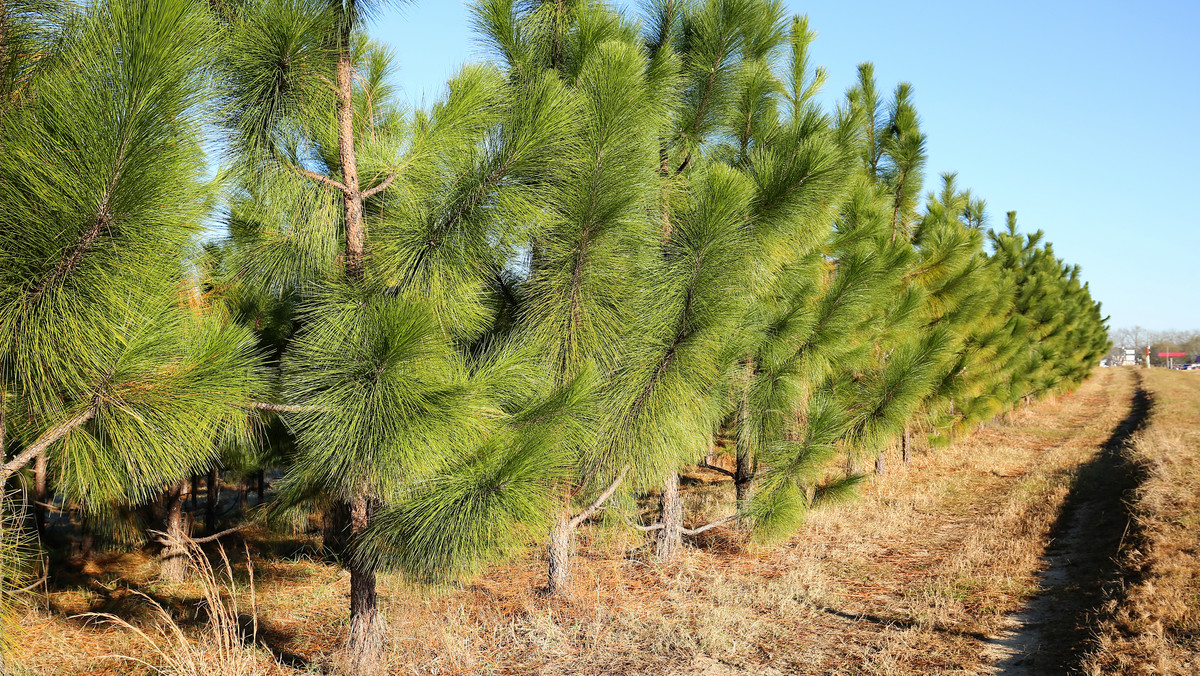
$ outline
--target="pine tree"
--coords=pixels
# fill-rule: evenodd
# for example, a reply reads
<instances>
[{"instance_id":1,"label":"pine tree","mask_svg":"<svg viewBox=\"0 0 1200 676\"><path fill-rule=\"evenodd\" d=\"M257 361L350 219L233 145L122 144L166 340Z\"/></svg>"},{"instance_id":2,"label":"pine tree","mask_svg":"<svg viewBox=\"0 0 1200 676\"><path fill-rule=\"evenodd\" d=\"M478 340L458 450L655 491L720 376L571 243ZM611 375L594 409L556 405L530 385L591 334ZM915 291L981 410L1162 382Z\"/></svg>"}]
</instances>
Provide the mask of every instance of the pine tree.
<instances>
[{"instance_id":1,"label":"pine tree","mask_svg":"<svg viewBox=\"0 0 1200 676\"><path fill-rule=\"evenodd\" d=\"M485 480L495 472L524 471L543 493L553 481L554 462L520 463L531 441L519 432L521 410L538 406L535 386L503 335L490 336L512 310L505 279L530 226L548 215L542 197L554 188L550 159L575 147L569 137L577 108L557 79L539 76L512 93L493 68L469 66L449 83L449 95L430 110L405 115L391 101L389 54L361 36L367 5L305 7L266 2L248 4L232 23L235 41L226 64L234 145L245 199L231 230L238 282L296 304L296 332L282 353L279 392L284 403L267 408L284 413L297 447L280 491L280 509L317 493L349 504L352 547L344 563L351 573L351 623L347 658L352 673L375 673L380 667L384 623L376 608L375 570L395 562L423 571L472 566L488 556L478 528L450 529L448 522L425 522L431 531L394 533L395 516L422 504L422 487L466 479ZM503 478L485 517L506 518L504 497L527 487ZM353 173L370 176L370 188L354 186ZM452 502L459 493L441 492L436 497Z\"/></svg>"},{"instance_id":2,"label":"pine tree","mask_svg":"<svg viewBox=\"0 0 1200 676\"><path fill-rule=\"evenodd\" d=\"M42 3L19 3L31 28L22 45L38 58L7 52L10 93L0 111L0 371L5 403L1 435L5 449L0 484L41 456L59 494L85 509L84 521L94 520L113 504L138 505L156 497L163 487L189 475L215 455L215 437L248 432L248 405L260 396L262 384L252 337L218 313L192 313L181 303L187 257L202 228L211 189L204 180L201 129L207 117L213 28L204 12L188 1L113 0L53 11Z\"/></svg>"}]
</instances>

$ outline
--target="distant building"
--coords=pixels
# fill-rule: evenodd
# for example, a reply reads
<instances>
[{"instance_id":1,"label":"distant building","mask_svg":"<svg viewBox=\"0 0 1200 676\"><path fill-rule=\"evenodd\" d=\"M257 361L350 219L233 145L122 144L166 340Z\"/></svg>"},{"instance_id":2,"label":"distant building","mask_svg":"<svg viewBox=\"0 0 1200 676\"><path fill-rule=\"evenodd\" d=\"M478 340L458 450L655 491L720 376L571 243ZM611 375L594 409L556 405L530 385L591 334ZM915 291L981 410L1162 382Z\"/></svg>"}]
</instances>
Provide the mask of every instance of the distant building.
<instances>
[{"instance_id":1,"label":"distant building","mask_svg":"<svg viewBox=\"0 0 1200 676\"><path fill-rule=\"evenodd\" d=\"M1137 350L1125 347L1122 354L1121 352L1113 356L1113 365L1116 366L1126 365L1130 366L1138 364Z\"/></svg>"}]
</instances>

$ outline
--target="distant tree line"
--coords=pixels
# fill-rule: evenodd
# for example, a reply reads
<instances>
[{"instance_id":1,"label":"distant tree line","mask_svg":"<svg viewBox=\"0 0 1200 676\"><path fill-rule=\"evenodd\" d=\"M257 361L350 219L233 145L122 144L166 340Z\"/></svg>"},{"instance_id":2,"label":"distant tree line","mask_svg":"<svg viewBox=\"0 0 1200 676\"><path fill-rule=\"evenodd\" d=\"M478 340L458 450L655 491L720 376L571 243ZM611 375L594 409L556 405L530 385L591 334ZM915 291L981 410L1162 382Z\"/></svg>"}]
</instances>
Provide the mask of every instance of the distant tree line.
<instances>
[{"instance_id":1,"label":"distant tree line","mask_svg":"<svg viewBox=\"0 0 1200 676\"><path fill-rule=\"evenodd\" d=\"M1124 354L1125 349L1134 349L1140 359L1145 357L1146 347L1150 348L1152 366L1165 366L1169 363L1167 358L1157 356L1159 352L1186 353L1184 358L1174 358L1173 362L1177 364L1184 362L1195 362L1200 356L1200 330L1172 330L1156 331L1137 326L1110 330L1110 341L1113 347L1108 356L1112 359Z\"/></svg>"},{"instance_id":2,"label":"distant tree line","mask_svg":"<svg viewBox=\"0 0 1200 676\"><path fill-rule=\"evenodd\" d=\"M546 545L548 594L569 594L575 530L596 517L650 534L659 561L673 558L686 538L725 524L762 543L787 539L810 510L852 496L865 465L882 475L890 457L907 464L918 438L940 444L1016 407L1078 386L1110 347L1105 320L1076 267L1057 258L1042 232L1019 234L1013 211L1000 229L987 229L984 203L947 174L925 193L926 142L910 84L882 92L868 62L835 111L815 102L827 74L809 63L810 27L771 0L646 1L639 21L600 2L479 0L473 18L493 61L464 66L432 108L407 110L395 96L391 52L366 37L367 22L384 3L361 0L102 0L86 3L0 0L0 484L25 491L0 512L0 583L11 589L28 581L30 534L60 529L88 556L98 546L159 542L164 578L177 581L202 485L210 538L251 519L273 529L320 527L326 552L351 574L348 670L376 673L386 632L376 601L376 573L393 569L422 580L463 580L535 539ZM728 477L734 508L717 522L699 523L683 510L679 472L699 466ZM224 151L220 173L207 172L204 145L215 137ZM215 218L228 236L201 244ZM232 477L237 497L219 493Z\"/></svg>"}]
</instances>

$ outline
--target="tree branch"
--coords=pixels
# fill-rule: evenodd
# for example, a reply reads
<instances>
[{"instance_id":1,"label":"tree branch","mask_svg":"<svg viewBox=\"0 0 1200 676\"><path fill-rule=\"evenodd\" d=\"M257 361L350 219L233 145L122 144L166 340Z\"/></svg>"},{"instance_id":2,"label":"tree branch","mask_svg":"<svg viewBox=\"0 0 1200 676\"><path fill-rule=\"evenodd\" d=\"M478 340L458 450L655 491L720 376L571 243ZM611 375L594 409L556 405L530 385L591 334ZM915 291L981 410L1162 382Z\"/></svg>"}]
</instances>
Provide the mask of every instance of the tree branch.
<instances>
[{"instance_id":1,"label":"tree branch","mask_svg":"<svg viewBox=\"0 0 1200 676\"><path fill-rule=\"evenodd\" d=\"M388 175L381 183L365 191L363 194L364 199L369 198L389 187L393 183L396 178L396 174L393 172Z\"/></svg>"},{"instance_id":2,"label":"tree branch","mask_svg":"<svg viewBox=\"0 0 1200 676\"><path fill-rule=\"evenodd\" d=\"M569 521L569 527L573 529L577 527L585 520L597 511L612 495L617 490L629 468L627 465L618 474L614 480L590 505Z\"/></svg>"},{"instance_id":3,"label":"tree branch","mask_svg":"<svg viewBox=\"0 0 1200 676\"><path fill-rule=\"evenodd\" d=\"M278 404L259 402L253 402L247 405L247 407L254 410L279 413L292 413L315 412L327 411L328 409L323 407L307 405L294 405Z\"/></svg>"},{"instance_id":4,"label":"tree branch","mask_svg":"<svg viewBox=\"0 0 1200 676\"><path fill-rule=\"evenodd\" d=\"M95 405L89 405L87 409L68 420L46 431L32 444L0 468L0 486L4 485L9 477L45 451L72 430L90 420L95 416Z\"/></svg>"},{"instance_id":5,"label":"tree branch","mask_svg":"<svg viewBox=\"0 0 1200 676\"><path fill-rule=\"evenodd\" d=\"M686 535L693 536L697 535L717 526L738 518L738 514L734 514L694 529L681 529L681 532Z\"/></svg>"},{"instance_id":6,"label":"tree branch","mask_svg":"<svg viewBox=\"0 0 1200 676\"><path fill-rule=\"evenodd\" d=\"M286 162L287 166L302 176L319 183L335 189L346 195L350 191L344 184L323 174L317 173Z\"/></svg>"},{"instance_id":7,"label":"tree branch","mask_svg":"<svg viewBox=\"0 0 1200 676\"><path fill-rule=\"evenodd\" d=\"M736 477L734 472L719 466L712 465L705 461L696 464L698 467L723 474L731 478Z\"/></svg>"},{"instance_id":8,"label":"tree branch","mask_svg":"<svg viewBox=\"0 0 1200 676\"><path fill-rule=\"evenodd\" d=\"M253 522L246 522L236 526L206 537L191 539L191 543L198 544L202 544L213 541L225 536L248 528L253 525Z\"/></svg>"}]
</instances>

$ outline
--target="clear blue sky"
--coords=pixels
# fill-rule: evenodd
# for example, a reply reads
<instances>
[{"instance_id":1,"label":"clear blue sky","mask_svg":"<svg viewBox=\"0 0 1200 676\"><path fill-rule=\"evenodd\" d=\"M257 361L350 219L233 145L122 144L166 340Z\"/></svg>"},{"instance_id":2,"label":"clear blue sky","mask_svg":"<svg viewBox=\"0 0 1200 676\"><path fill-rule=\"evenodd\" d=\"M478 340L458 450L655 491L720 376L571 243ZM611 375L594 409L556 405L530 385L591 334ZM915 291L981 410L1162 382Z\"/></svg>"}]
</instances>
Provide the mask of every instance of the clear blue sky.
<instances>
[{"instance_id":1,"label":"clear blue sky","mask_svg":"<svg viewBox=\"0 0 1200 676\"><path fill-rule=\"evenodd\" d=\"M1200 158L1200 39L1200 3L1195 0L1136 3L1061 1L858 3L829 1L786 3L793 13L806 13L819 36L812 50L813 63L825 66L830 75L825 101L831 106L854 80L856 64L873 60L880 87L889 91L899 80L911 81L928 140L927 188L936 187L940 172L957 170L961 184L987 200L991 227L1003 227L1006 210L1017 210L1021 231L1045 230L1059 257L1083 267L1083 274L1114 328L1136 325L1154 329L1200 329L1200 222L1195 164ZM440 97L446 79L464 62L485 58L471 28L466 4L455 0L418 0L382 15L371 33L395 49L403 92L416 106ZM617 6L637 8L637 2L614 2Z\"/></svg>"}]
</instances>

